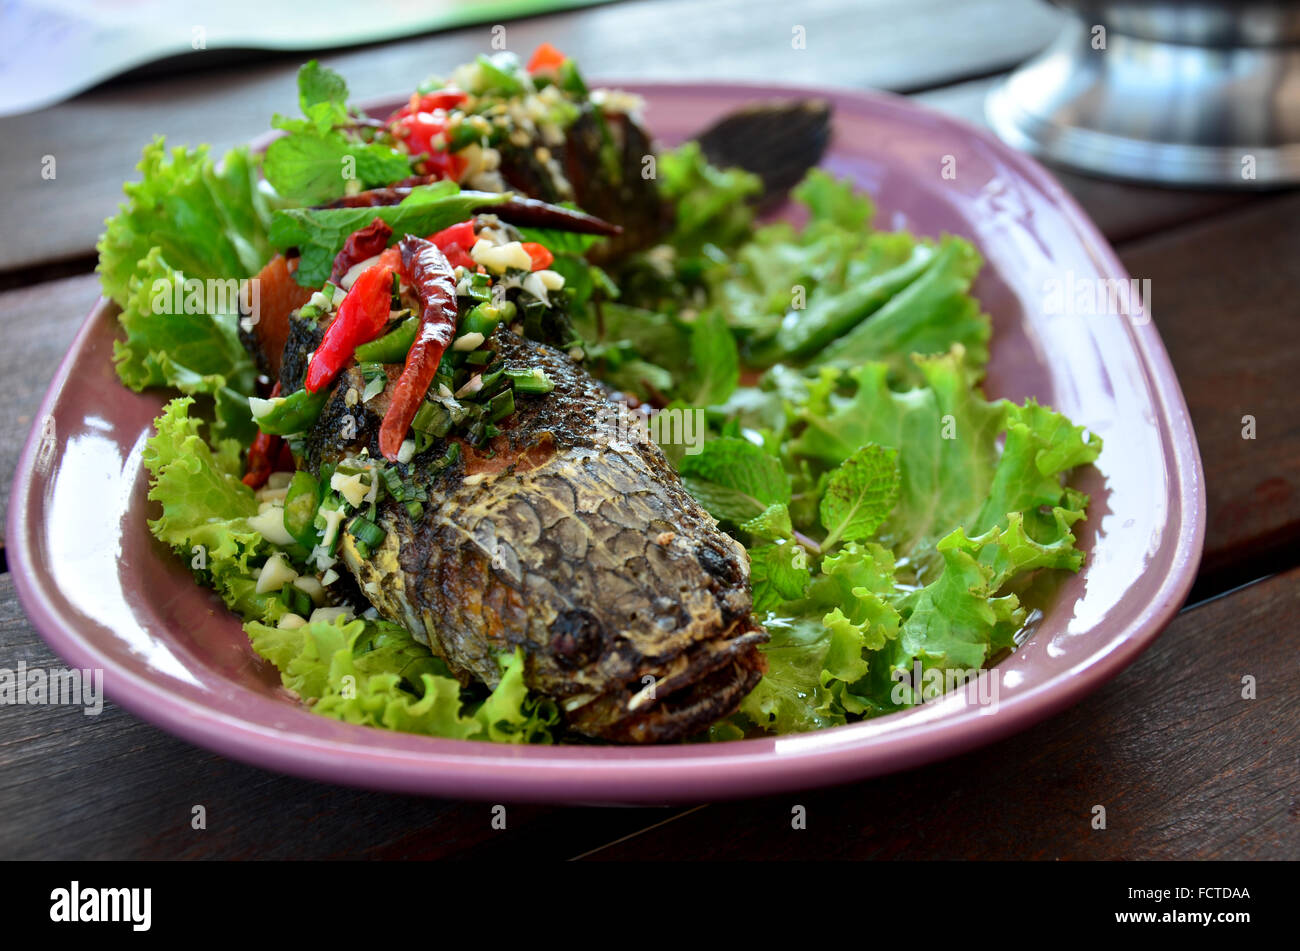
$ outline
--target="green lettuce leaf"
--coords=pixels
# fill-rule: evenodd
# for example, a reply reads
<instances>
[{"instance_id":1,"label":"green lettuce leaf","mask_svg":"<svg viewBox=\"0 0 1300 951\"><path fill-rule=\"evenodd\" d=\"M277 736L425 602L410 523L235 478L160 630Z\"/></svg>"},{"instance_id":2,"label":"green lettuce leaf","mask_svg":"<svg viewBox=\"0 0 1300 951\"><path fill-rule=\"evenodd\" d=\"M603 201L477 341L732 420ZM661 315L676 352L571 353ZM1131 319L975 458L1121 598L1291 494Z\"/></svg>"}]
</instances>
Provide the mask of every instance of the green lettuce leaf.
<instances>
[{"instance_id":1,"label":"green lettuce leaf","mask_svg":"<svg viewBox=\"0 0 1300 951\"><path fill-rule=\"evenodd\" d=\"M890 365L877 362L844 372L826 368L803 387L780 383L790 436L781 453L785 469L794 474L792 499L780 508L770 505L744 526L760 541L791 525L789 534L810 531L814 517L829 531L821 558L808 564L808 577L794 579L780 545L756 541L752 550L756 613L777 625L768 655L769 671L741 712L756 726L779 732L889 712L916 701L909 682L914 669L974 670L1013 646L1028 614L1017 593L1030 573L1041 570L1077 571L1083 561L1072 527L1084 517L1087 498L1063 482L1068 471L1096 460L1101 440L1036 402L986 401L973 383L959 345L947 354L913 358L914 373L923 384L894 390ZM805 499L818 496L820 505L810 514Z\"/></svg>"},{"instance_id":2,"label":"green lettuce leaf","mask_svg":"<svg viewBox=\"0 0 1300 951\"><path fill-rule=\"evenodd\" d=\"M270 255L267 230L271 214L256 187L256 172L245 149L231 150L218 168L208 159L206 149L166 151L161 138L146 147L139 167L144 180L123 186L128 200L108 222L98 245L99 271L105 294L121 306L120 322L126 338L115 342L114 359L121 380L134 390L169 385L189 394L210 396L216 403L214 424L219 435L247 439L254 433L245 398L253 392L256 371L238 340L238 280L254 276Z\"/></svg>"},{"instance_id":3,"label":"green lettuce leaf","mask_svg":"<svg viewBox=\"0 0 1300 951\"><path fill-rule=\"evenodd\" d=\"M668 242L682 256L698 255L707 243L724 249L738 243L748 236L754 213L753 207L747 199L760 193L762 186L758 177L739 169L720 169L708 164L697 142L687 142L677 148L660 153L657 163L660 192L675 205L675 223Z\"/></svg>"},{"instance_id":4,"label":"green lettuce leaf","mask_svg":"<svg viewBox=\"0 0 1300 951\"><path fill-rule=\"evenodd\" d=\"M699 453L682 457L679 471L687 488L715 518L741 523L757 517L771 504L789 502L791 497L790 482L778 459L748 440L734 437L723 437L706 442Z\"/></svg>"},{"instance_id":5,"label":"green lettuce leaf","mask_svg":"<svg viewBox=\"0 0 1300 951\"><path fill-rule=\"evenodd\" d=\"M552 741L559 714L553 704L533 700L522 681L522 648L502 659L502 681L482 702L466 701L460 683L448 674L443 664L399 626L385 621L341 618L331 622L315 622L288 630L253 621L245 627L254 649L280 669L283 684L308 703L312 712L347 722L439 737L523 743Z\"/></svg>"},{"instance_id":6,"label":"green lettuce leaf","mask_svg":"<svg viewBox=\"0 0 1300 951\"><path fill-rule=\"evenodd\" d=\"M258 512L258 503L252 490L240 481L240 445L234 440L218 440L215 450L199 433L200 421L188 414L195 401L187 396L171 400L155 423L156 434L147 441L141 459L151 475L149 499L161 504L162 516L149 521L150 531L187 561L200 581L218 592L228 606L245 616L276 619L285 612L274 596L254 591L261 562L271 549L247 521Z\"/></svg>"},{"instance_id":7,"label":"green lettuce leaf","mask_svg":"<svg viewBox=\"0 0 1300 951\"><path fill-rule=\"evenodd\" d=\"M904 284L879 307L820 351L817 362L840 367L853 367L871 361L885 361L896 376L911 377L910 357L915 354L938 354L948 352L956 344L961 345L975 379L981 377L989 356L988 343L991 333L991 321L968 291L981 265L980 255L967 240L946 236L917 275L906 265L899 269L901 275L885 282L885 290L892 291L896 282ZM861 293L860 286L851 285L843 294Z\"/></svg>"}]
</instances>

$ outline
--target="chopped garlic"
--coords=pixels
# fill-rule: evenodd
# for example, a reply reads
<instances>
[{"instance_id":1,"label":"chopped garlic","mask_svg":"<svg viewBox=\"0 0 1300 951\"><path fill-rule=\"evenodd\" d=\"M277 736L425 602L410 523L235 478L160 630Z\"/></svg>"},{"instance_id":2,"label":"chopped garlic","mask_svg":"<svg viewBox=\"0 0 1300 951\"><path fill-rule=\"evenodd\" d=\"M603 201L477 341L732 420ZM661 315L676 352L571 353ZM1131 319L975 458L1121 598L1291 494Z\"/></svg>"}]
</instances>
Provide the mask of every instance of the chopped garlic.
<instances>
[{"instance_id":1,"label":"chopped garlic","mask_svg":"<svg viewBox=\"0 0 1300 951\"><path fill-rule=\"evenodd\" d=\"M455 392L454 397L458 399L467 396L477 393L482 387L482 381L481 374L475 374L461 387Z\"/></svg>"},{"instance_id":2,"label":"chopped garlic","mask_svg":"<svg viewBox=\"0 0 1300 951\"><path fill-rule=\"evenodd\" d=\"M512 241L496 247L481 238L475 244L470 253L473 260L490 271L502 273L512 268L526 271L532 268L532 259L519 241Z\"/></svg>"},{"instance_id":3,"label":"chopped garlic","mask_svg":"<svg viewBox=\"0 0 1300 951\"><path fill-rule=\"evenodd\" d=\"M279 471L281 472L272 472L268 478L267 485L270 489L274 490L288 487L292 479L292 473Z\"/></svg>"},{"instance_id":4,"label":"chopped garlic","mask_svg":"<svg viewBox=\"0 0 1300 951\"><path fill-rule=\"evenodd\" d=\"M256 593L267 593L278 590L298 577L297 573L287 561L282 553L277 552L269 557L259 574L256 586Z\"/></svg>"},{"instance_id":5,"label":"chopped garlic","mask_svg":"<svg viewBox=\"0 0 1300 951\"><path fill-rule=\"evenodd\" d=\"M522 283L523 290L549 306L549 301L546 287L540 276L540 272L535 272L527 275Z\"/></svg>"},{"instance_id":6,"label":"chopped garlic","mask_svg":"<svg viewBox=\"0 0 1300 951\"><path fill-rule=\"evenodd\" d=\"M324 588L321 582L315 578L307 575L303 575L296 578L292 583L297 588L305 593L312 598L314 603L318 604L324 599Z\"/></svg>"},{"instance_id":7,"label":"chopped garlic","mask_svg":"<svg viewBox=\"0 0 1300 951\"><path fill-rule=\"evenodd\" d=\"M408 463L414 455L416 445L414 439L407 439L402 442L397 454L397 461L403 464Z\"/></svg>"},{"instance_id":8,"label":"chopped garlic","mask_svg":"<svg viewBox=\"0 0 1300 951\"><path fill-rule=\"evenodd\" d=\"M254 420L260 419L267 415L277 405L283 401L283 397L276 397L269 399L263 399L256 397L249 397L248 400L251 415Z\"/></svg>"},{"instance_id":9,"label":"chopped garlic","mask_svg":"<svg viewBox=\"0 0 1300 951\"><path fill-rule=\"evenodd\" d=\"M549 291L561 290L565 285L565 279L563 275L550 269L542 269L534 273L544 287Z\"/></svg>"},{"instance_id":10,"label":"chopped garlic","mask_svg":"<svg viewBox=\"0 0 1300 951\"><path fill-rule=\"evenodd\" d=\"M277 623L277 628L287 630L299 629L307 624L307 620L294 613L286 613Z\"/></svg>"},{"instance_id":11,"label":"chopped garlic","mask_svg":"<svg viewBox=\"0 0 1300 951\"><path fill-rule=\"evenodd\" d=\"M321 584L326 587L327 587L337 580L339 576L337 572L331 568L324 572L321 578Z\"/></svg>"},{"instance_id":12,"label":"chopped garlic","mask_svg":"<svg viewBox=\"0 0 1300 951\"><path fill-rule=\"evenodd\" d=\"M328 558L328 551L336 538L339 526L346 514L340 509L329 509L322 507L318 509L318 513L326 522L320 548ZM318 556L316 563L320 564L321 560Z\"/></svg>"},{"instance_id":13,"label":"chopped garlic","mask_svg":"<svg viewBox=\"0 0 1300 951\"><path fill-rule=\"evenodd\" d=\"M340 286L346 290L350 288L360 274L376 263L380 256L376 255L359 262L351 267L343 276L340 280Z\"/></svg>"},{"instance_id":14,"label":"chopped garlic","mask_svg":"<svg viewBox=\"0 0 1300 951\"><path fill-rule=\"evenodd\" d=\"M330 488L340 493L353 508L359 507L365 500L370 487L363 481L361 472L349 476L336 471L331 477Z\"/></svg>"},{"instance_id":15,"label":"chopped garlic","mask_svg":"<svg viewBox=\"0 0 1300 951\"><path fill-rule=\"evenodd\" d=\"M479 332L471 332L456 338L453 344L453 350L459 352L473 351L483 344L485 338L483 334Z\"/></svg>"},{"instance_id":16,"label":"chopped garlic","mask_svg":"<svg viewBox=\"0 0 1300 951\"><path fill-rule=\"evenodd\" d=\"M337 618L342 617L349 620L355 615L350 607L338 606L336 607L321 607L314 609L309 619L312 623L321 622L331 623Z\"/></svg>"},{"instance_id":17,"label":"chopped garlic","mask_svg":"<svg viewBox=\"0 0 1300 951\"><path fill-rule=\"evenodd\" d=\"M283 507L268 504L267 509L248 519L248 526L260 534L264 539L274 545L285 546L293 544L294 539L284 527L283 518Z\"/></svg>"}]
</instances>

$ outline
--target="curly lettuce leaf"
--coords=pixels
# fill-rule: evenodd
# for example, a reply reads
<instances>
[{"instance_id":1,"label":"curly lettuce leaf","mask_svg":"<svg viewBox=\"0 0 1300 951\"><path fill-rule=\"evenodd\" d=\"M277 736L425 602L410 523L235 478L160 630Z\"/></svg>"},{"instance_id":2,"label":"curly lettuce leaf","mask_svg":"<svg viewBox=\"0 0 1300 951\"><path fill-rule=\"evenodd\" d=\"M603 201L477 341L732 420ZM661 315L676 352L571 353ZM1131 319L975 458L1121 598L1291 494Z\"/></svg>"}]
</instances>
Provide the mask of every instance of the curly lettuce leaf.
<instances>
[{"instance_id":1,"label":"curly lettuce leaf","mask_svg":"<svg viewBox=\"0 0 1300 951\"><path fill-rule=\"evenodd\" d=\"M1083 561L1072 526L1084 517L1087 497L1064 484L1068 471L1096 460L1101 440L1036 402L986 401L971 381L959 346L945 355L913 358L922 385L896 391L888 364L874 363L845 372L827 368L804 387L781 386L790 437L782 446L785 469L795 474L791 501L779 509L770 505L743 526L753 534L755 609L775 629L766 676L742 711L756 725L779 733L888 712L915 701L907 677L915 669L974 670L1013 645L1028 613L1015 592L1029 573L1041 570L1077 571ZM780 545L765 540L785 526L790 519L790 534L813 531L816 517L829 532L806 578L795 584L771 569ZM872 497L878 487L879 503L860 524L835 533L859 499ZM811 495L821 500L814 514L798 501ZM896 483L891 484L888 462L896 461ZM895 486L898 500L887 507Z\"/></svg>"},{"instance_id":2,"label":"curly lettuce leaf","mask_svg":"<svg viewBox=\"0 0 1300 951\"><path fill-rule=\"evenodd\" d=\"M218 435L247 440L254 433L246 398L255 391L256 370L239 339L237 311L233 305L221 313L205 313L193 286L186 288L187 275L170 267L157 246L143 257L131 277L118 320L126 339L114 341L114 361L120 380L134 391L165 385L187 394L208 396L214 401L214 425ZM233 287L227 287L224 298L231 301Z\"/></svg>"},{"instance_id":3,"label":"curly lettuce leaf","mask_svg":"<svg viewBox=\"0 0 1300 951\"><path fill-rule=\"evenodd\" d=\"M215 400L215 426L219 435L246 438L253 434L245 400L253 391L256 371L238 340L238 281L256 274L270 254L267 233L270 215L264 199L257 191L256 172L246 149L231 150L217 167L208 157L206 148L166 150L161 138L146 147L139 167L144 179L123 186L128 200L109 221L97 246L100 256L98 268L105 294L121 306L120 322L126 338L115 342L114 359L121 380L132 389L169 385L191 395L205 395Z\"/></svg>"},{"instance_id":4,"label":"curly lettuce leaf","mask_svg":"<svg viewBox=\"0 0 1300 951\"><path fill-rule=\"evenodd\" d=\"M195 278L242 278L256 273L271 254L266 232L271 217L265 198L258 193L256 166L246 148L232 149L217 166L210 160L206 146L191 150L179 146L168 152L161 136L145 147L139 167L143 180L123 185L128 201L119 206L119 213L106 221L106 229L97 245L100 258L98 267L105 294L123 307L139 262L156 246L169 267Z\"/></svg>"},{"instance_id":5,"label":"curly lettuce leaf","mask_svg":"<svg viewBox=\"0 0 1300 951\"><path fill-rule=\"evenodd\" d=\"M763 186L757 176L737 168L719 169L707 162L698 143L692 141L660 154L657 164L661 194L675 205L675 224L667 242L683 257L698 255L709 244L724 249L735 245L748 237L755 211L747 199L760 193Z\"/></svg>"},{"instance_id":6,"label":"curly lettuce leaf","mask_svg":"<svg viewBox=\"0 0 1300 951\"><path fill-rule=\"evenodd\" d=\"M188 396L171 400L155 423L156 434L148 440L141 458L151 475L149 499L161 505L163 515L148 522L151 532L188 562L199 580L216 591L230 608L245 616L277 618L284 610L272 595L255 592L261 559L271 551L258 532L249 526L248 519L258 513L258 503L252 490L240 481L240 446L235 440L219 440L214 448L198 433L202 421L188 415L195 401Z\"/></svg>"},{"instance_id":7,"label":"curly lettuce leaf","mask_svg":"<svg viewBox=\"0 0 1300 951\"><path fill-rule=\"evenodd\" d=\"M445 666L401 627L386 621L362 619L347 621L341 618L331 622L318 621L289 630L254 621L244 626L254 649L280 669L283 684L308 703L312 712L350 723L439 737L522 743L552 741L559 714L554 705L532 698L522 681L523 659L521 648L502 658L502 681L482 702L466 701L460 683L449 674Z\"/></svg>"},{"instance_id":8,"label":"curly lettuce leaf","mask_svg":"<svg viewBox=\"0 0 1300 951\"><path fill-rule=\"evenodd\" d=\"M724 437L708 441L698 454L684 456L678 469L687 488L715 518L740 523L759 516L772 504L789 502L791 497L790 482L779 461L762 448L743 438Z\"/></svg>"},{"instance_id":9,"label":"curly lettuce leaf","mask_svg":"<svg viewBox=\"0 0 1300 951\"><path fill-rule=\"evenodd\" d=\"M889 365L875 362L842 373L828 368L809 384L808 400L794 408L793 421L800 430L789 446L790 453L822 466L834 466L866 444L895 448L900 476L898 504L883 526L882 537L904 555L973 518L982 509L990 492L999 458L997 438L1005 426L1009 404L1004 401L989 402L969 383L960 347L942 356L913 358L924 385L900 391L889 386Z\"/></svg>"}]
</instances>

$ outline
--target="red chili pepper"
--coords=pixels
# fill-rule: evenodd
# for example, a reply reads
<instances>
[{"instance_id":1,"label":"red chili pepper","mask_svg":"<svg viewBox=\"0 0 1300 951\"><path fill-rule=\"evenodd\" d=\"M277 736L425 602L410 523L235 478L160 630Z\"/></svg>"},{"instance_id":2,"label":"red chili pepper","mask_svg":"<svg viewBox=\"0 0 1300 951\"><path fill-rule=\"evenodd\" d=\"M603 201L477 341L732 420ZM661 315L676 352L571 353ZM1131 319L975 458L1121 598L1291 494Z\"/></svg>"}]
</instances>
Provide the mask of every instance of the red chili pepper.
<instances>
[{"instance_id":1,"label":"red chili pepper","mask_svg":"<svg viewBox=\"0 0 1300 951\"><path fill-rule=\"evenodd\" d=\"M292 472L296 471L297 466L291 449L287 441L282 439L280 448L275 462L274 471L283 471Z\"/></svg>"},{"instance_id":2,"label":"red chili pepper","mask_svg":"<svg viewBox=\"0 0 1300 951\"><path fill-rule=\"evenodd\" d=\"M444 250L450 244L456 244L463 248L471 248L477 239L474 228L474 218L464 221L441 230L430 236L426 239Z\"/></svg>"},{"instance_id":3,"label":"red chili pepper","mask_svg":"<svg viewBox=\"0 0 1300 951\"><path fill-rule=\"evenodd\" d=\"M556 69L564 63L567 57L552 45L544 42L537 47L527 65L527 69L530 74L548 70Z\"/></svg>"},{"instance_id":4,"label":"red chili pepper","mask_svg":"<svg viewBox=\"0 0 1300 951\"><path fill-rule=\"evenodd\" d=\"M433 140L446 129L448 121L447 111L466 100L466 94L457 90L445 90L423 95L413 94L409 102L390 116L386 122L394 136L405 141L411 155L427 154L428 158L424 160L427 170L447 179L458 179L467 166L467 161L447 151L445 145L440 148L435 146Z\"/></svg>"},{"instance_id":5,"label":"red chili pepper","mask_svg":"<svg viewBox=\"0 0 1300 951\"><path fill-rule=\"evenodd\" d=\"M273 458L278 455L281 437L259 432L250 446L247 463L247 472L242 478L243 483L254 489L258 489L265 485L273 469Z\"/></svg>"},{"instance_id":6,"label":"red chili pepper","mask_svg":"<svg viewBox=\"0 0 1300 951\"><path fill-rule=\"evenodd\" d=\"M382 253L392 235L392 228L381 218L375 217L370 224L352 233L347 239L343 247L335 257L329 280L336 283L356 264Z\"/></svg>"},{"instance_id":7,"label":"red chili pepper","mask_svg":"<svg viewBox=\"0 0 1300 951\"><path fill-rule=\"evenodd\" d=\"M544 246L535 242L523 242L522 246L532 260L531 270L536 271L547 268L554 260L553 254Z\"/></svg>"},{"instance_id":8,"label":"red chili pepper","mask_svg":"<svg viewBox=\"0 0 1300 951\"><path fill-rule=\"evenodd\" d=\"M241 481L253 489L259 489L266 483L282 450L286 448L281 437L259 432L250 447L248 455L246 472ZM281 385L277 380L268 397L274 398L281 393Z\"/></svg>"},{"instance_id":9,"label":"red chili pepper","mask_svg":"<svg viewBox=\"0 0 1300 951\"><path fill-rule=\"evenodd\" d=\"M452 243L446 247L441 249L452 267L462 266L471 271L475 270L477 266L468 252L458 244Z\"/></svg>"},{"instance_id":10,"label":"red chili pepper","mask_svg":"<svg viewBox=\"0 0 1300 951\"><path fill-rule=\"evenodd\" d=\"M391 308L392 274L399 269L401 260L396 249L388 249L381 254L379 261L361 273L351 287L326 331L320 345L311 358L304 385L308 391L314 393L330 383L352 358L358 346L375 338L385 328Z\"/></svg>"},{"instance_id":11,"label":"red chili pepper","mask_svg":"<svg viewBox=\"0 0 1300 951\"><path fill-rule=\"evenodd\" d=\"M430 235L427 240L436 245L444 254L453 268L463 266L472 271L476 266L468 251L477 242L472 218Z\"/></svg>"},{"instance_id":12,"label":"red chili pepper","mask_svg":"<svg viewBox=\"0 0 1300 951\"><path fill-rule=\"evenodd\" d=\"M425 94L413 93L408 101L404 106L392 113L386 121L389 124L419 112L433 112L439 110L446 111L451 109L468 99L466 92L454 89L444 89Z\"/></svg>"},{"instance_id":13,"label":"red chili pepper","mask_svg":"<svg viewBox=\"0 0 1300 951\"><path fill-rule=\"evenodd\" d=\"M409 235L399 243L403 265L421 303L420 320L414 343L408 352L404 368L393 388L389 406L381 425L379 437L379 450L389 461L395 461L417 411L431 384L443 354L454 336L458 315L455 278L450 263L435 243Z\"/></svg>"}]
</instances>

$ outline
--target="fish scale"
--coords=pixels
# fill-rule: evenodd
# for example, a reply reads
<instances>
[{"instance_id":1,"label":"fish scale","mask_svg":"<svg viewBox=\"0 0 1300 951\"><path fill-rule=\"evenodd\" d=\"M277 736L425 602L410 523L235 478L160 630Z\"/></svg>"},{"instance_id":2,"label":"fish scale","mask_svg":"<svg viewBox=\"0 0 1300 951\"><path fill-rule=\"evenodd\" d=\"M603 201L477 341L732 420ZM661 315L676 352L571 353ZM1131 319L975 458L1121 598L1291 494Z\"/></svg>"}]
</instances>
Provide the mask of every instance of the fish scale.
<instances>
[{"instance_id":1,"label":"fish scale","mask_svg":"<svg viewBox=\"0 0 1300 951\"><path fill-rule=\"evenodd\" d=\"M407 627L434 650L464 682L499 683L499 655L524 647L524 681L533 692L557 699L576 731L621 743L682 740L732 712L766 668L758 647L768 636L752 619L748 556L688 494L658 446L621 439L612 414L600 412L607 391L566 354L500 328L493 341L509 369L543 368L556 387L544 396L522 397L487 452L462 444L460 461L439 472L428 468L447 448L441 440L401 468L404 476L426 483L430 501L415 521L403 505L386 499L375 518L387 534L383 544L362 559L350 534L342 540L343 559L382 615ZM308 443L313 466L367 449L374 455L383 402L346 408L343 393L357 382L355 368L342 376ZM356 437L344 443L338 422L345 411L357 420Z\"/></svg>"}]
</instances>

